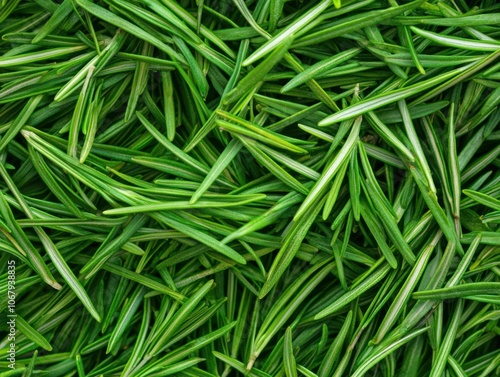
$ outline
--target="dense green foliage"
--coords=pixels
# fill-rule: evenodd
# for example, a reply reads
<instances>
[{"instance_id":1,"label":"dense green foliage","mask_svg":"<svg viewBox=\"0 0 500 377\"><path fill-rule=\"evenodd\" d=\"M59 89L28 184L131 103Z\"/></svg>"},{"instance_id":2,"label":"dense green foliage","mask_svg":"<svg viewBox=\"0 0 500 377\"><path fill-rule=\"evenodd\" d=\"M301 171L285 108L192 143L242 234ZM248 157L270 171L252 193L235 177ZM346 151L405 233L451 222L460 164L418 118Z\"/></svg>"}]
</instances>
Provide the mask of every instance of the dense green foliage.
<instances>
[{"instance_id":1,"label":"dense green foliage","mask_svg":"<svg viewBox=\"0 0 500 377\"><path fill-rule=\"evenodd\" d=\"M0 376L196 376L282 376L487 377L500 375L500 156L500 5L494 0L344 0L0 0ZM15 343L15 369L9 360Z\"/></svg>"}]
</instances>

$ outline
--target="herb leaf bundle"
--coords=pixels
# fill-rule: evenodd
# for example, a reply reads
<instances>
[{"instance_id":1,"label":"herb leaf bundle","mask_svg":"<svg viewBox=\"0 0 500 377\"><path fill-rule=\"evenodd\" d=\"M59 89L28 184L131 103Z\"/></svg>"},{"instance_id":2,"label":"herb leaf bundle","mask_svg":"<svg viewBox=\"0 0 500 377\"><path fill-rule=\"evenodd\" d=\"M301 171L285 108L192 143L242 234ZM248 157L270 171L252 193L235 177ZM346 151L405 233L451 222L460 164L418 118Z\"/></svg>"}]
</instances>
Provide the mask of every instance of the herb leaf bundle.
<instances>
[{"instance_id":1,"label":"herb leaf bundle","mask_svg":"<svg viewBox=\"0 0 500 377\"><path fill-rule=\"evenodd\" d=\"M500 375L500 230L500 129L500 27L500 8L495 1L265 0L64 0L0 1L0 223L0 376L259 376L482 376Z\"/></svg>"}]
</instances>

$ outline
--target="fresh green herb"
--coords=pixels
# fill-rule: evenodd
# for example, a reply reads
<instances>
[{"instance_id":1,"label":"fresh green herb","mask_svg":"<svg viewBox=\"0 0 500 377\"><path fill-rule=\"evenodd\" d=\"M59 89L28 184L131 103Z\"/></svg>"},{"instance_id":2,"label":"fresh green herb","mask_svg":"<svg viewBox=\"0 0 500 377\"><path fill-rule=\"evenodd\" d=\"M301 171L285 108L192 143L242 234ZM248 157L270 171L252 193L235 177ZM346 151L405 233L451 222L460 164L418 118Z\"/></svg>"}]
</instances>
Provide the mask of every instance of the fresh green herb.
<instances>
[{"instance_id":1,"label":"fresh green herb","mask_svg":"<svg viewBox=\"0 0 500 377\"><path fill-rule=\"evenodd\" d=\"M456 376L487 377L500 375L500 145L500 27L500 8L495 1L357 0L143 0L0 0L0 372L0 376L157 377L231 377Z\"/></svg>"}]
</instances>

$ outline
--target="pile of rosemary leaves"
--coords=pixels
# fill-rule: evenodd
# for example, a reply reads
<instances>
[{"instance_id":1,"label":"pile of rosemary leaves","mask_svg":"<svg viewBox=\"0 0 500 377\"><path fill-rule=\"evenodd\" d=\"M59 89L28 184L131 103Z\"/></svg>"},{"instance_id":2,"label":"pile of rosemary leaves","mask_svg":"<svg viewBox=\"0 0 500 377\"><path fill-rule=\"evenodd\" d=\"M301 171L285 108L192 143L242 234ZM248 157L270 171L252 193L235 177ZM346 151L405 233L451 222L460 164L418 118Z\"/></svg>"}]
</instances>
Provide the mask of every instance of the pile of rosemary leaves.
<instances>
[{"instance_id":1,"label":"pile of rosemary leaves","mask_svg":"<svg viewBox=\"0 0 500 377\"><path fill-rule=\"evenodd\" d=\"M487 377L500 375L500 128L500 5L494 0L62 0L0 0L0 376L97 377L220 376L397 377Z\"/></svg>"}]
</instances>

